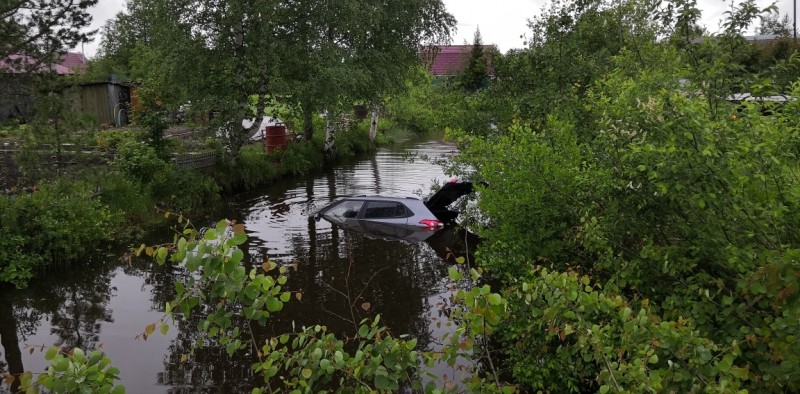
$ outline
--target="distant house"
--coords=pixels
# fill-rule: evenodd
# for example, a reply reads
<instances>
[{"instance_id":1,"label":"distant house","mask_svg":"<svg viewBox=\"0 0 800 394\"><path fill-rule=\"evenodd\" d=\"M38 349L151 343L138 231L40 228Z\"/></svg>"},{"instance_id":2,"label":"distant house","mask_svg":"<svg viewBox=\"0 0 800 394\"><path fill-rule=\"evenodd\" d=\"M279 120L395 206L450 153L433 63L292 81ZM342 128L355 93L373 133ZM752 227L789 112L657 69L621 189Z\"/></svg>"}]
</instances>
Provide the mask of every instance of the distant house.
<instances>
[{"instance_id":1,"label":"distant house","mask_svg":"<svg viewBox=\"0 0 800 394\"><path fill-rule=\"evenodd\" d=\"M85 57L82 53L76 52L67 52L61 56L61 61L60 65L65 67L71 71L72 73L76 73L81 71L87 67L87 62Z\"/></svg>"},{"instance_id":2,"label":"distant house","mask_svg":"<svg viewBox=\"0 0 800 394\"><path fill-rule=\"evenodd\" d=\"M13 54L4 59L0 59L0 73L7 74L22 74L31 71L31 67L34 71L41 72L51 71L61 75L78 73L86 67L86 60L82 53L68 52L61 56L58 63L42 63L38 60L29 56L21 54Z\"/></svg>"},{"instance_id":3,"label":"distant house","mask_svg":"<svg viewBox=\"0 0 800 394\"><path fill-rule=\"evenodd\" d=\"M466 67L470 57L473 45L448 45L450 46L426 47L421 51L420 56L423 63L428 69L432 76L437 77L450 77L460 75ZM483 45L484 55L487 61L487 70L490 76L494 77L495 71L491 64L491 53L496 51L496 47L492 45Z\"/></svg>"},{"instance_id":4,"label":"distant house","mask_svg":"<svg viewBox=\"0 0 800 394\"><path fill-rule=\"evenodd\" d=\"M8 122L26 122L33 116L33 90L32 81L28 76L30 72L39 73L53 72L59 75L67 75L79 73L87 66L86 58L81 53L67 52L59 57L58 62L48 63L23 54L13 54L0 60L0 124Z\"/></svg>"}]
</instances>

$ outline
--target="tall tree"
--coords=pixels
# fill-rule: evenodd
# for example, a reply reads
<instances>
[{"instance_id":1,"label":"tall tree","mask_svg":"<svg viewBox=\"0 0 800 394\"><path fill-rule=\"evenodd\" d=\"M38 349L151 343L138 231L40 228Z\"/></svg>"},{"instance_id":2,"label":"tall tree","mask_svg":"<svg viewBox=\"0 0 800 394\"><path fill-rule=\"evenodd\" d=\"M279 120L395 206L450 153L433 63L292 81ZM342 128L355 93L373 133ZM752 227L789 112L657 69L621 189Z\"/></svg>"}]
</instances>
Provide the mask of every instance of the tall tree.
<instances>
[{"instance_id":1,"label":"tall tree","mask_svg":"<svg viewBox=\"0 0 800 394\"><path fill-rule=\"evenodd\" d=\"M60 55L69 49L87 41L95 32L85 31L92 19L86 9L96 4L98 0L79 0L69 1L47 0L5 0L0 5L0 67L3 75L0 84L0 103L11 104L16 116L23 117L33 102L32 75L52 71L52 64L57 63Z\"/></svg>"},{"instance_id":2,"label":"tall tree","mask_svg":"<svg viewBox=\"0 0 800 394\"><path fill-rule=\"evenodd\" d=\"M446 40L455 21L440 1L406 0L380 3L364 0L328 0L322 1L288 0L257 1L251 0L184 0L167 4L162 0L132 0L132 4L150 3L164 12L141 14L147 20L134 23L163 30L160 34L149 35L145 46L153 61L139 61L148 79L168 75L176 76L159 88L164 95L183 90L183 98L218 111L228 122L230 155L234 159L249 133L241 124L242 119L263 116L267 93L280 95L302 110L308 136L312 133L310 122L313 114L325 109L333 113L357 100L372 102L381 92L402 88L405 71L417 62L417 50L422 43ZM255 93L259 97L254 114L248 98ZM156 60L177 57L174 63Z\"/></svg>"},{"instance_id":3,"label":"tall tree","mask_svg":"<svg viewBox=\"0 0 800 394\"><path fill-rule=\"evenodd\" d=\"M53 60L60 53L88 40L94 32L85 31L93 19L86 9L96 4L97 0L60 1L54 0L9 0L3 2L0 9L0 59L6 61L13 55L24 55L26 60L17 60L18 65L27 69L34 69Z\"/></svg>"},{"instance_id":4,"label":"tall tree","mask_svg":"<svg viewBox=\"0 0 800 394\"><path fill-rule=\"evenodd\" d=\"M770 35L789 36L792 31L792 26L788 14L784 14L783 18L781 18L779 12L769 13L761 18L761 23L758 29L758 33L764 35Z\"/></svg>"},{"instance_id":5,"label":"tall tree","mask_svg":"<svg viewBox=\"0 0 800 394\"><path fill-rule=\"evenodd\" d=\"M485 53L481 34L478 27L474 34L473 42L469 57L465 68L460 78L462 87L469 91L476 91L486 85L489 79L487 63L487 54Z\"/></svg>"}]
</instances>

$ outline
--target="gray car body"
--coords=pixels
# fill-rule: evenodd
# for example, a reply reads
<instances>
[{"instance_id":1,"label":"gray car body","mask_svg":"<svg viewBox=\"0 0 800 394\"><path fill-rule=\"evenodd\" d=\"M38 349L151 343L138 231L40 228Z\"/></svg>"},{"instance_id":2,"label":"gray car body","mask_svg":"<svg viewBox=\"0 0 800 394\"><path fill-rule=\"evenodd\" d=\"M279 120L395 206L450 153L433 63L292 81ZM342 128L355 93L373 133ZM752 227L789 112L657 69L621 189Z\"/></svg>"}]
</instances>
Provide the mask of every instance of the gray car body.
<instances>
[{"instance_id":1,"label":"gray car body","mask_svg":"<svg viewBox=\"0 0 800 394\"><path fill-rule=\"evenodd\" d=\"M323 218L336 224L344 224L352 219L366 223L397 225L425 228L430 227L421 221L426 220L437 220L436 216L428 209L422 200L411 197L356 196L341 198L321 209L314 214L317 219Z\"/></svg>"},{"instance_id":2,"label":"gray car body","mask_svg":"<svg viewBox=\"0 0 800 394\"><path fill-rule=\"evenodd\" d=\"M424 241L442 228L441 224L433 227L421 222L425 220L438 220L420 199L413 198L370 196L342 197L313 214L316 220L324 219L333 224L346 230L364 234L370 237L401 240L409 242L419 242Z\"/></svg>"}]
</instances>

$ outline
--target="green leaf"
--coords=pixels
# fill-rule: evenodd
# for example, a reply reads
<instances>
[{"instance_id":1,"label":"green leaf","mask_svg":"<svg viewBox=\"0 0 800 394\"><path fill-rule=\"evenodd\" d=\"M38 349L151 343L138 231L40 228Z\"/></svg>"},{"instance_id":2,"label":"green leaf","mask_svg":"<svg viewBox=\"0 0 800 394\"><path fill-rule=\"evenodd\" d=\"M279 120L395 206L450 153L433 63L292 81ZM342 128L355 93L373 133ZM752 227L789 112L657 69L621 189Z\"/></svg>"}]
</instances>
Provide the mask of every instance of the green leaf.
<instances>
[{"instance_id":1,"label":"green leaf","mask_svg":"<svg viewBox=\"0 0 800 394\"><path fill-rule=\"evenodd\" d=\"M57 372L61 372L66 371L69 366L69 360L63 357L59 357L61 358L56 358L56 360L52 365L53 369Z\"/></svg>"},{"instance_id":2,"label":"green leaf","mask_svg":"<svg viewBox=\"0 0 800 394\"><path fill-rule=\"evenodd\" d=\"M75 348L74 347L72 356L74 360L80 363L84 363L85 361L85 355L83 351L79 348Z\"/></svg>"},{"instance_id":3,"label":"green leaf","mask_svg":"<svg viewBox=\"0 0 800 394\"><path fill-rule=\"evenodd\" d=\"M488 300L491 305L499 305L502 303L503 299L500 295L496 293L491 293L493 294L489 294L487 298Z\"/></svg>"},{"instance_id":4,"label":"green leaf","mask_svg":"<svg viewBox=\"0 0 800 394\"><path fill-rule=\"evenodd\" d=\"M51 346L48 350L45 355L45 360L49 361L53 359L58 353L59 350L57 346Z\"/></svg>"},{"instance_id":5,"label":"green leaf","mask_svg":"<svg viewBox=\"0 0 800 394\"><path fill-rule=\"evenodd\" d=\"M448 270L448 274L450 279L454 281L459 281L462 279L462 275L460 271L456 268L451 266Z\"/></svg>"},{"instance_id":6,"label":"green leaf","mask_svg":"<svg viewBox=\"0 0 800 394\"><path fill-rule=\"evenodd\" d=\"M162 324L160 327L160 331L162 335L166 335L168 333L169 327L167 324Z\"/></svg>"},{"instance_id":7,"label":"green leaf","mask_svg":"<svg viewBox=\"0 0 800 394\"><path fill-rule=\"evenodd\" d=\"M236 234L231 240L232 244L235 245L240 245L246 242L248 238L246 234Z\"/></svg>"},{"instance_id":8,"label":"green leaf","mask_svg":"<svg viewBox=\"0 0 800 394\"><path fill-rule=\"evenodd\" d=\"M280 295L280 300L285 303L289 301L291 296L290 292L285 292Z\"/></svg>"},{"instance_id":9,"label":"green leaf","mask_svg":"<svg viewBox=\"0 0 800 394\"><path fill-rule=\"evenodd\" d=\"M387 376L381 375L376 375L374 380L375 386L378 390L384 390L388 388L391 382L390 381Z\"/></svg>"},{"instance_id":10,"label":"green leaf","mask_svg":"<svg viewBox=\"0 0 800 394\"><path fill-rule=\"evenodd\" d=\"M302 375L305 379L309 379L313 374L313 371L310 369L306 368L302 370Z\"/></svg>"},{"instance_id":11,"label":"green leaf","mask_svg":"<svg viewBox=\"0 0 800 394\"><path fill-rule=\"evenodd\" d=\"M282 303L279 299L273 298L269 298L269 299L266 304L267 310L270 312L277 312L282 310L283 308L283 301Z\"/></svg>"},{"instance_id":12,"label":"green leaf","mask_svg":"<svg viewBox=\"0 0 800 394\"><path fill-rule=\"evenodd\" d=\"M369 333L369 328L365 325L363 325L359 327L358 331L358 335L363 338L367 337L367 336Z\"/></svg>"}]
</instances>

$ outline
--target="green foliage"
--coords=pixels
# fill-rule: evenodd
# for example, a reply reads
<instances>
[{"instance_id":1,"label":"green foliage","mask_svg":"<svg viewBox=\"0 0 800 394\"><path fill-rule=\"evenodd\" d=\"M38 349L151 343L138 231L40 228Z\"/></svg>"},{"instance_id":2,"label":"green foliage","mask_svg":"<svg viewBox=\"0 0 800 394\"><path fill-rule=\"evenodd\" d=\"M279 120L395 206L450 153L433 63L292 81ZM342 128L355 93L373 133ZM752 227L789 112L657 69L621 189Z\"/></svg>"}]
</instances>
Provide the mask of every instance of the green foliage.
<instances>
[{"instance_id":1,"label":"green foliage","mask_svg":"<svg viewBox=\"0 0 800 394\"><path fill-rule=\"evenodd\" d=\"M750 1L737 5L729 12L723 36L700 43L656 43L654 34L661 28L634 2L619 5L566 3L533 22L535 35L530 50L511 55L498 64L501 75L477 108L498 125L497 132L487 133L480 123L471 122L449 135L463 148L454 171L468 174L479 183L483 244L479 253L482 266L502 283L511 313L495 334L506 356L504 365L520 385L531 390L623 392L660 391L688 392L795 391L800 382L790 371L800 361L790 349L798 334L800 243L796 223L800 222L798 105L795 99L784 104L749 102L734 106L722 99L737 90L763 95L783 93L796 98L800 93L798 81L785 87L795 71L792 58L756 77L746 68L751 48L739 34L760 11ZM692 2L676 2L679 21L692 22ZM621 38L598 46L599 38L621 33ZM608 29L640 23L642 29Z\"/></svg>"},{"instance_id":2,"label":"green foliage","mask_svg":"<svg viewBox=\"0 0 800 394\"><path fill-rule=\"evenodd\" d=\"M415 134L421 135L431 133L442 133L446 127L456 127L455 123L467 112L461 104L466 99L448 84L434 84L427 72L420 70L423 74L409 80L406 84L406 93L394 95L387 99L386 108L387 116L400 127L408 130Z\"/></svg>"},{"instance_id":3,"label":"green foliage","mask_svg":"<svg viewBox=\"0 0 800 394\"><path fill-rule=\"evenodd\" d=\"M132 180L139 184L142 191L147 191L147 195L151 198L172 209L179 211L191 211L208 204L212 204L218 201L220 189L212 178L193 171L179 171L159 157L155 148L147 144L134 142L124 142L117 148L117 155L113 163L113 167Z\"/></svg>"},{"instance_id":4,"label":"green foliage","mask_svg":"<svg viewBox=\"0 0 800 394\"><path fill-rule=\"evenodd\" d=\"M714 120L704 100L670 88L656 73L646 72L632 76L619 72L609 75L591 91L585 109L594 121L591 141L582 141L569 123L552 118L538 131L518 123L500 137L483 139L462 137L463 158L474 167L489 186L481 191L480 208L493 224L481 232L490 241L483 253L485 266L510 281L531 276L531 264L543 264L559 271L571 270L588 273L603 285L596 295L612 299L618 295L635 310L643 310L649 321L686 321L693 328L681 335L688 341L698 340L710 349L736 348L735 354L725 361L749 387L773 390L780 386L795 387L800 383L784 372L795 356L782 351L798 333L798 325L774 324L787 318L786 311L796 311L798 280L793 274L800 263L794 257L800 244L795 227L800 215L796 158L798 137L792 125L798 123L794 101L772 116L763 116L759 104L748 105L740 112L728 106L729 117ZM603 373L602 365L589 364L571 368L582 342L557 343L544 347L539 340L541 329L528 331L511 330L505 337L513 365L519 365L515 377L527 385L564 383L563 390L576 390ZM702 372L699 361L682 361L692 374L704 376L702 385L741 385L721 371ZM634 390L641 384L666 385L628 376L628 371L616 380L632 379L624 389ZM693 390L694 379L668 382L682 390ZM633 329L622 324L620 338L633 338ZM534 362L548 352L554 354L544 366ZM543 315L517 315L520 324ZM639 351L620 341L623 351L630 355ZM594 325L608 320L603 315L587 319ZM546 293L553 284L534 285ZM526 298L520 297L511 304L520 305ZM647 328L655 334L660 326ZM549 300L547 294L533 298Z\"/></svg>"},{"instance_id":5,"label":"green foliage","mask_svg":"<svg viewBox=\"0 0 800 394\"><path fill-rule=\"evenodd\" d=\"M92 351L87 355L81 348L75 348L65 354L60 352L57 347L53 346L46 351L45 358L50 363L46 372L39 375L34 379L30 371L21 376L21 391L28 393L74 393L125 394L125 386L114 384L119 378L120 371L111 365L111 360L101 352L96 350Z\"/></svg>"},{"instance_id":6,"label":"green foliage","mask_svg":"<svg viewBox=\"0 0 800 394\"><path fill-rule=\"evenodd\" d=\"M169 168L169 164L159 157L155 148L149 145L138 142L127 141L118 146L117 154L112 165L117 169L138 182L144 186L154 182L157 183L164 183L164 179L168 176Z\"/></svg>"},{"instance_id":7,"label":"green foliage","mask_svg":"<svg viewBox=\"0 0 800 394\"><path fill-rule=\"evenodd\" d=\"M160 265L170 261L187 270L190 275L175 284L177 294L174 301L167 303L165 316L157 323L149 324L141 335L146 338L157 330L167 333L169 321L188 317L202 308L204 315L198 327L201 332L225 347L229 355L258 347L251 328L253 324L265 325L273 314L281 311L292 298L301 298L302 294L285 291L287 267L268 261L248 271L242 264L244 256L241 246L247 239L244 226L223 220L200 235L187 221L182 233L172 245L153 248L143 245L135 252L154 256ZM355 352L346 352L343 341L337 339L320 326L270 339L257 353L259 361L254 365L254 370L264 376L265 387L254 392L272 392L275 377L284 372L287 376L277 385L293 392L315 392L333 382L339 383L339 392L370 392L374 389L383 392L398 389L398 381L409 380L414 374L414 369L418 364L414 340L396 339L389 335L376 318L371 324L362 323L358 330L358 347ZM184 223L181 215L178 223Z\"/></svg>"},{"instance_id":8,"label":"green foliage","mask_svg":"<svg viewBox=\"0 0 800 394\"><path fill-rule=\"evenodd\" d=\"M442 339L442 348L437 352L428 352L424 355L428 366L433 366L438 362L443 362L450 367L457 367L468 372L463 383L470 392L495 393L509 393L518 391L513 385L501 383L499 374L496 368L490 340L502 321L509 317L508 302L499 294L493 292L488 284L481 284L480 269L469 269L469 276L465 276L461 268L455 266L450 268L448 274L456 289L450 301L447 317L457 325L453 331L445 333ZM430 384L426 391L433 389Z\"/></svg>"},{"instance_id":9,"label":"green foliage","mask_svg":"<svg viewBox=\"0 0 800 394\"><path fill-rule=\"evenodd\" d=\"M8 259L3 259L1 264L3 280L11 281L22 288L32 276L37 266L43 264L72 261L85 255L86 249L90 250L100 242L109 239L114 217L107 207L93 196L93 189L89 184L67 181L62 181L54 184L45 184L33 193L17 195L14 199L3 197L3 202L0 206L0 222L3 228L5 249Z\"/></svg>"},{"instance_id":10,"label":"green foliage","mask_svg":"<svg viewBox=\"0 0 800 394\"><path fill-rule=\"evenodd\" d=\"M362 321L357 334L352 340L357 341L357 348L353 351L348 352L343 341L330 334L324 326L306 328L296 333L283 335L270 339L262 349L263 360L254 366L254 370L263 374L266 383L284 372L289 376L283 380L286 390L301 392L315 392L319 389L329 387L334 383L340 392L368 393L373 392L395 392L400 389L400 384L412 380L414 372L419 364L418 356L415 350L416 340L406 340L404 335L397 339L388 334L386 328L379 326L379 315L371 323L366 320ZM254 393L271 392L267 389L254 389Z\"/></svg>"},{"instance_id":11,"label":"green foliage","mask_svg":"<svg viewBox=\"0 0 800 394\"><path fill-rule=\"evenodd\" d=\"M486 53L484 49L480 30L476 29L472 46L467 64L463 72L459 77L459 83L463 89L472 92L485 87L489 83L488 66L488 60L492 53Z\"/></svg>"},{"instance_id":12,"label":"green foliage","mask_svg":"<svg viewBox=\"0 0 800 394\"><path fill-rule=\"evenodd\" d=\"M635 392L652 391L695 392L736 392L746 387L750 369L746 364L734 365L748 344L737 341L721 346L697 332L690 319L680 318L674 321L662 320L649 305L646 299L637 301L635 306L612 292L604 291L587 276L581 276L575 272L558 273L536 266L531 279L514 282L506 294L512 309L509 328L502 333L503 340L517 344L507 350L514 363L514 375L520 382L533 389L549 389L561 392L579 392L591 387L592 391Z\"/></svg>"},{"instance_id":13,"label":"green foliage","mask_svg":"<svg viewBox=\"0 0 800 394\"><path fill-rule=\"evenodd\" d=\"M24 288L33 276L33 268L39 266L45 258L39 254L29 253L25 248L26 244L26 240L22 235L13 233L4 228L0 230L0 282L10 283L19 288Z\"/></svg>"},{"instance_id":14,"label":"green foliage","mask_svg":"<svg viewBox=\"0 0 800 394\"><path fill-rule=\"evenodd\" d=\"M370 142L368 137L369 131L369 120L365 120L356 124L348 130L339 130L336 135L335 157L340 158L346 158L372 151L374 147Z\"/></svg>"}]
</instances>

